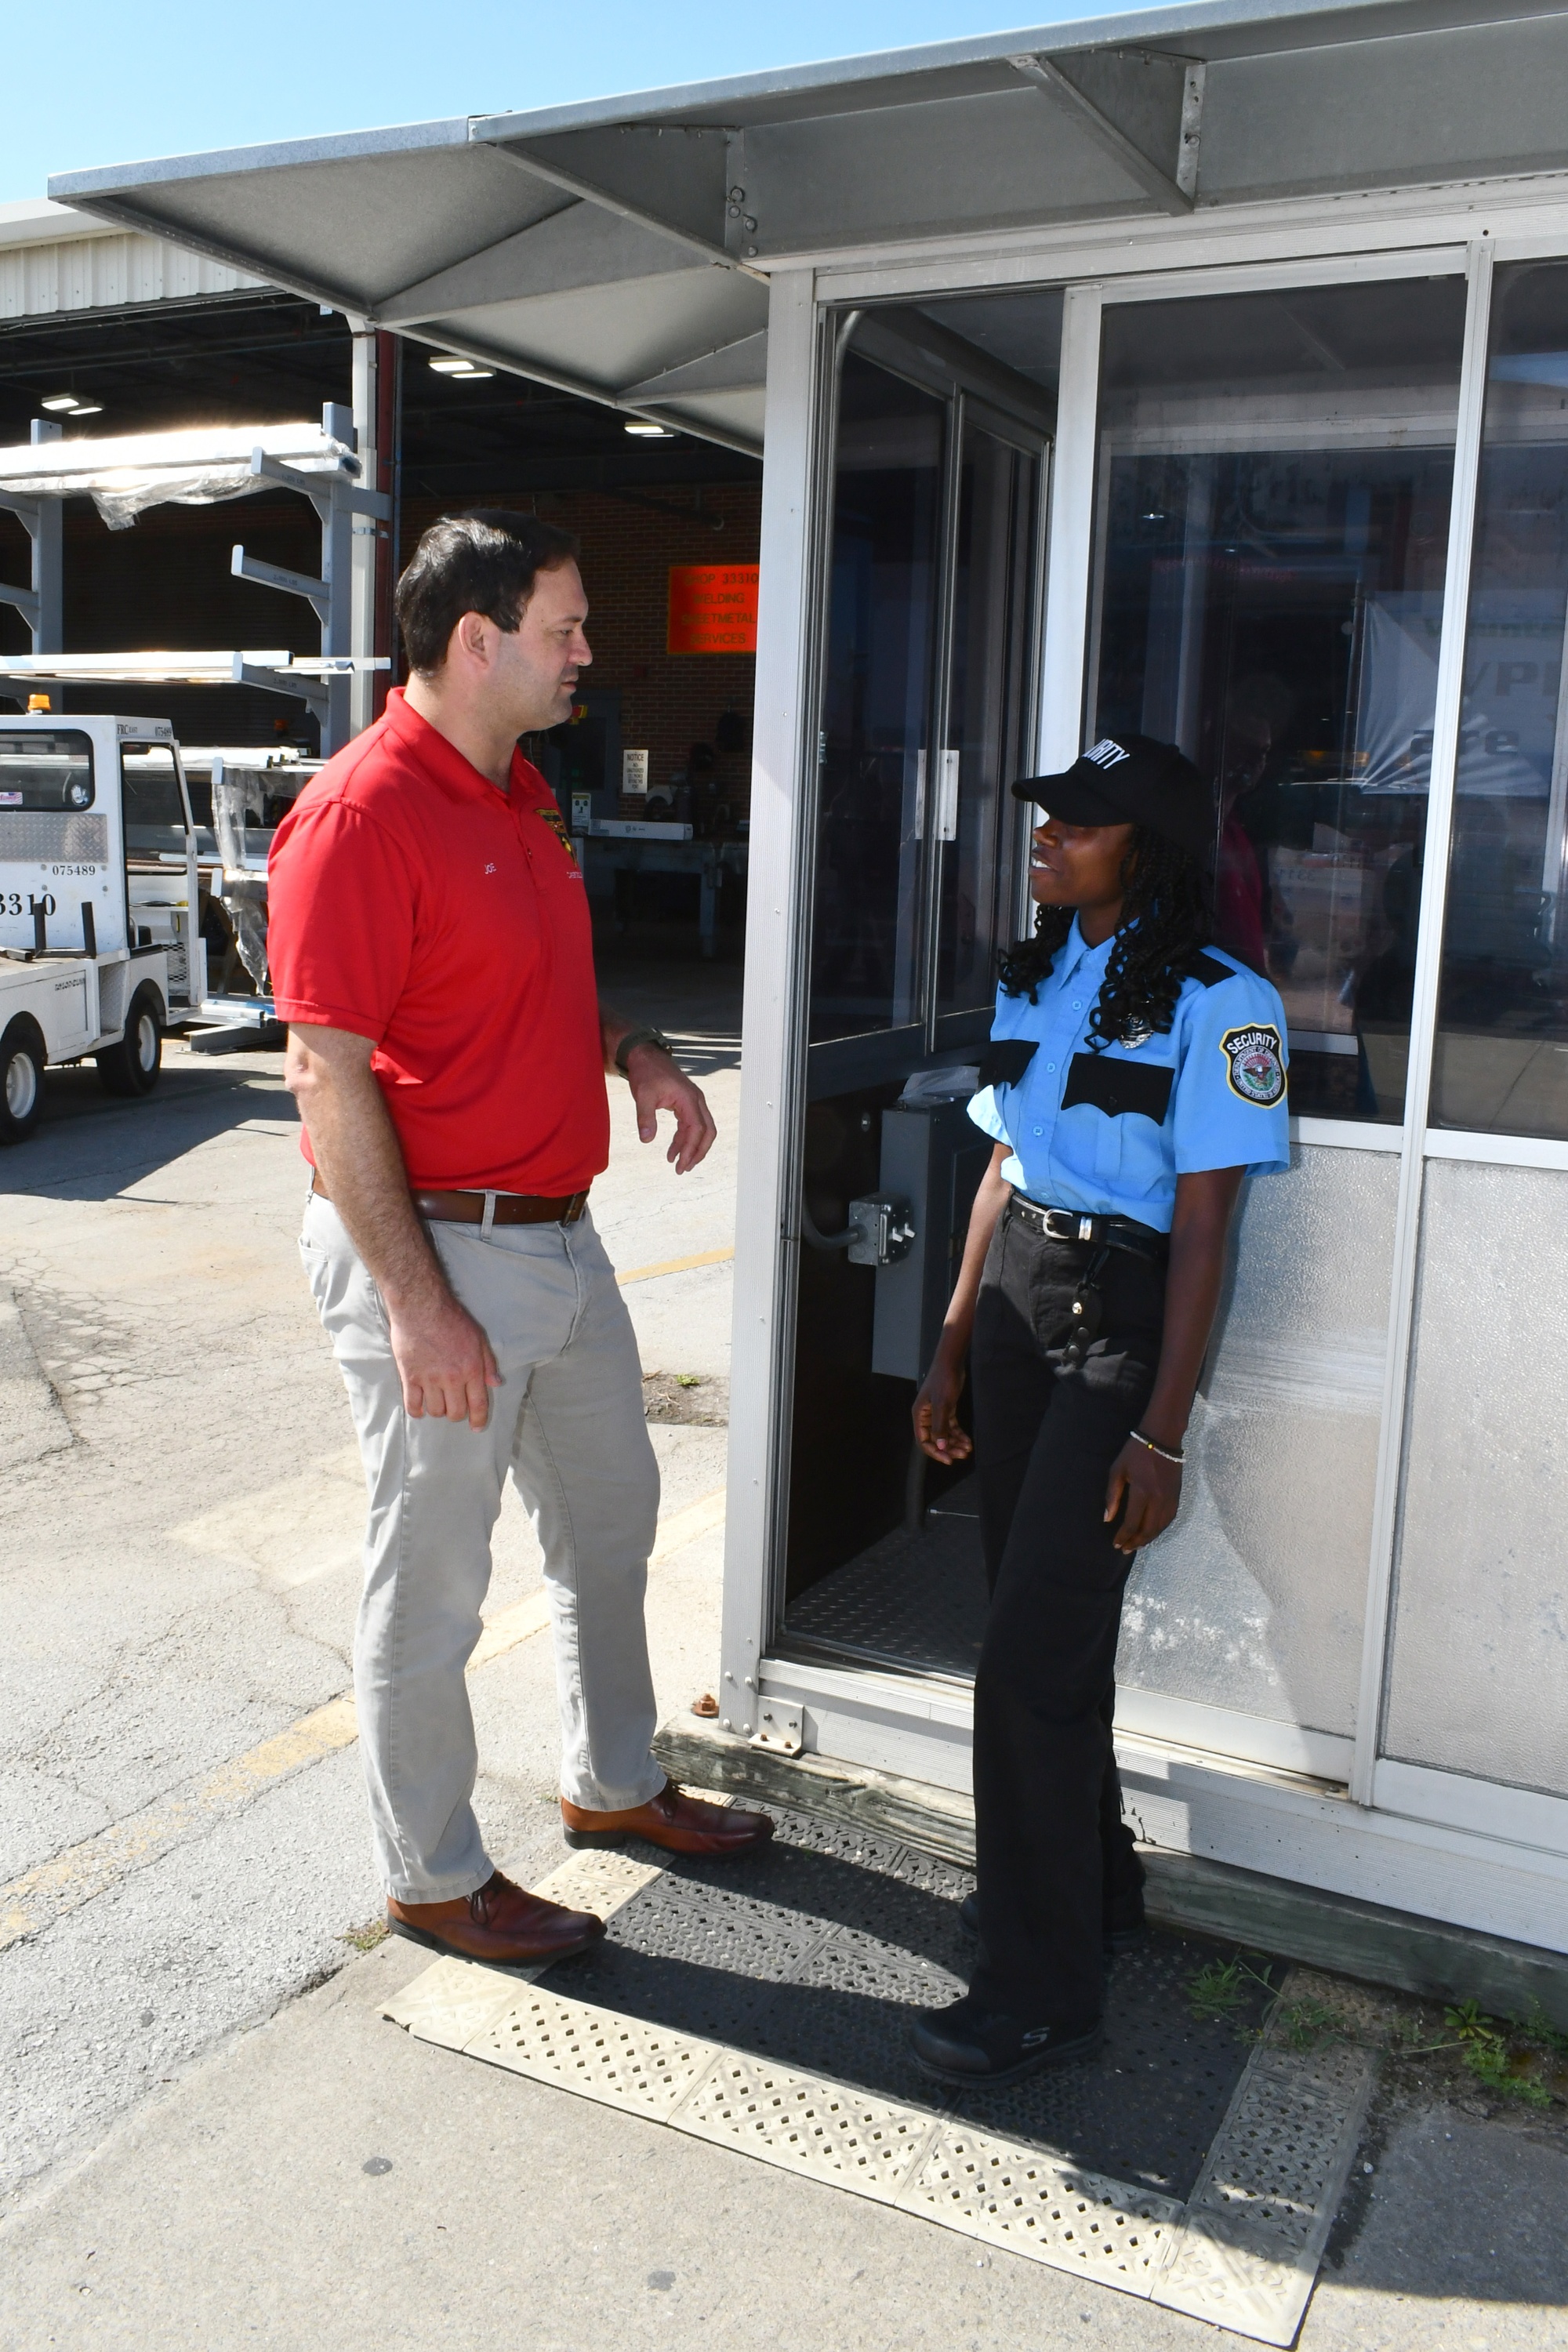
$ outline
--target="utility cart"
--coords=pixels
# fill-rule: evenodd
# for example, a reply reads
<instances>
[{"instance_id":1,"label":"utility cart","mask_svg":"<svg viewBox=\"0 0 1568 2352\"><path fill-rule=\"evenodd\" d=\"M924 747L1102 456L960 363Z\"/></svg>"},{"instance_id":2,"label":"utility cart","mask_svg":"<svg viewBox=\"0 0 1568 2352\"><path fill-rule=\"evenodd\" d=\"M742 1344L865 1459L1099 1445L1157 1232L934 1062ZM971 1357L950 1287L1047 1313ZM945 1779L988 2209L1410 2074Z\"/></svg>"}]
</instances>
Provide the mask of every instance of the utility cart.
<instances>
[{"instance_id":1,"label":"utility cart","mask_svg":"<svg viewBox=\"0 0 1568 2352\"><path fill-rule=\"evenodd\" d=\"M46 1067L92 1059L110 1094L146 1095L158 1081L164 1027L201 1004L206 991L196 839L180 753L168 720L40 713L0 719L0 1142L17 1143L32 1133L44 1108Z\"/></svg>"}]
</instances>

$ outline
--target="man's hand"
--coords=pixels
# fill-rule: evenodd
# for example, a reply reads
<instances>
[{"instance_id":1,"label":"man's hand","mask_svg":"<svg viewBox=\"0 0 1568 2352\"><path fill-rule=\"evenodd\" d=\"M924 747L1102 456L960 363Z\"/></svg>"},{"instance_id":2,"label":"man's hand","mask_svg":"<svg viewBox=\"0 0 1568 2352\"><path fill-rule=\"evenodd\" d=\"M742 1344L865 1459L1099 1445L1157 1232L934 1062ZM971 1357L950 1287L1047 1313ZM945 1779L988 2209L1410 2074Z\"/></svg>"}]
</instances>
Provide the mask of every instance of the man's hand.
<instances>
[{"instance_id":1,"label":"man's hand","mask_svg":"<svg viewBox=\"0 0 1568 2352\"><path fill-rule=\"evenodd\" d=\"M626 1074L637 1111L639 1138L645 1144L657 1139L657 1115L663 1109L672 1113L677 1123L667 1157L679 1173L686 1173L705 1157L716 1137L716 1126L700 1089L664 1052L648 1043L635 1047L627 1057Z\"/></svg>"},{"instance_id":2,"label":"man's hand","mask_svg":"<svg viewBox=\"0 0 1568 2352\"><path fill-rule=\"evenodd\" d=\"M475 1433L485 1428L489 1410L489 1389L501 1385L500 1371L485 1333L447 1289L432 1287L428 1297L387 1311L393 1353L402 1381L405 1410L412 1418L429 1417L467 1420Z\"/></svg>"},{"instance_id":3,"label":"man's hand","mask_svg":"<svg viewBox=\"0 0 1568 2352\"><path fill-rule=\"evenodd\" d=\"M290 1024L284 1083L299 1103L321 1177L353 1244L383 1297L407 1413L468 1421L475 1432L487 1424L489 1387L500 1386L500 1376L484 1332L457 1300L414 1209L401 1153L372 1063L373 1043L363 1036L320 1024Z\"/></svg>"},{"instance_id":4,"label":"man's hand","mask_svg":"<svg viewBox=\"0 0 1568 2352\"><path fill-rule=\"evenodd\" d=\"M962 1359L955 1360L941 1346L913 1403L912 1417L916 1442L930 1459L949 1465L966 1459L973 1452L973 1440L957 1420L957 1405L965 1381Z\"/></svg>"},{"instance_id":5,"label":"man's hand","mask_svg":"<svg viewBox=\"0 0 1568 2352\"><path fill-rule=\"evenodd\" d=\"M1130 1555L1152 1541L1173 1521L1180 1505L1183 1471L1178 1465L1167 1462L1131 1436L1112 1465L1108 1483L1104 1523L1113 1522L1125 1498L1126 1509L1112 1540L1116 1549Z\"/></svg>"}]
</instances>

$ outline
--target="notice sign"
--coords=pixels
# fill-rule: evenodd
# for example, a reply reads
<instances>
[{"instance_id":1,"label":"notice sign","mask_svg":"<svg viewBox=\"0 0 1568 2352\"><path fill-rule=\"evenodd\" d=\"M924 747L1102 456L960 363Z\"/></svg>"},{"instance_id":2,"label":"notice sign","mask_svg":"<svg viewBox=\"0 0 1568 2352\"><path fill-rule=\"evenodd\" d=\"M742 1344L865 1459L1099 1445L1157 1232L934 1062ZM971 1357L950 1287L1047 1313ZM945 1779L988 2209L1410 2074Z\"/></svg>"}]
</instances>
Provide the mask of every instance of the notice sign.
<instances>
[{"instance_id":1,"label":"notice sign","mask_svg":"<svg viewBox=\"0 0 1568 2352\"><path fill-rule=\"evenodd\" d=\"M755 565L702 565L669 567L667 651L670 654L754 654L756 649L759 567Z\"/></svg>"}]
</instances>

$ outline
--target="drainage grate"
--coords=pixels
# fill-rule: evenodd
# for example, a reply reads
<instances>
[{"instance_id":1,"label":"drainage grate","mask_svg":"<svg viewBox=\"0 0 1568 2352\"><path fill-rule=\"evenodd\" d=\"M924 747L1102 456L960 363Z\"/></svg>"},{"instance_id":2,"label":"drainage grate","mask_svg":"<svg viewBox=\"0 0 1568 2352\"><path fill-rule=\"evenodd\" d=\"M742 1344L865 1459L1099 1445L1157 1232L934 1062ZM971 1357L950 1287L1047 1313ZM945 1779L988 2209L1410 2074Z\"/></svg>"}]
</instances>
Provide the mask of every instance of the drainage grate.
<instances>
[{"instance_id":1,"label":"drainage grate","mask_svg":"<svg viewBox=\"0 0 1568 2352\"><path fill-rule=\"evenodd\" d=\"M1289 2345L1300 2325L1356 2145L1373 2077L1370 2054L1340 2045L1301 2054L1257 2042L1257 2009L1226 2021L1193 2020L1185 1986L1206 1948L1159 1935L1114 1970L1102 2057L994 2095L946 2095L915 2070L906 2047L910 2011L952 1993L971 1954L953 1916L967 1877L952 1866L840 1825L782 1817L774 1846L741 1865L655 1864L616 1853L580 1853L542 1886L556 1900L598 1907L614 1922L605 1945L549 1972L503 1972L443 1958L389 2004L384 2013L423 2038L961 2231L975 2239L1275 2345Z\"/></svg>"}]
</instances>

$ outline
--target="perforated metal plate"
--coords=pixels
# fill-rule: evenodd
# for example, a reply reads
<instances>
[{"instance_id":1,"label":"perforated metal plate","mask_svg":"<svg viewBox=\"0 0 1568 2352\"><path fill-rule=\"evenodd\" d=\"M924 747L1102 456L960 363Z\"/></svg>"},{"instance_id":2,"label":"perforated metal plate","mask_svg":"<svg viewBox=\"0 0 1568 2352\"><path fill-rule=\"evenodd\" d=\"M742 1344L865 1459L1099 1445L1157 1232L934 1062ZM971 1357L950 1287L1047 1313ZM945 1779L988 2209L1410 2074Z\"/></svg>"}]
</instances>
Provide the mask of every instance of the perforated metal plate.
<instances>
[{"instance_id":1,"label":"perforated metal plate","mask_svg":"<svg viewBox=\"0 0 1568 2352\"><path fill-rule=\"evenodd\" d=\"M944 2096L915 2065L908 2032L917 2012L954 2000L965 1987L974 1948L957 1926L957 1904L972 1882L961 1869L847 1828L780 1814L775 1845L742 1864L674 1862L620 1911L608 1941L571 1964L562 1988L601 2007L643 2017L750 2053L792 2072L857 2087L868 2096L957 2120L1170 2198L1189 2194L1246 2064L1267 1994L1257 1986L1229 2022L1193 2018L1187 1984L1213 1948L1158 1935L1117 1963L1108 1991L1106 2051L1095 2063L1035 2077L1011 2090Z\"/></svg>"},{"instance_id":2,"label":"perforated metal plate","mask_svg":"<svg viewBox=\"0 0 1568 2352\"><path fill-rule=\"evenodd\" d=\"M1146 2297L1184 2211L1180 2202L1131 2189L1124 2183L1062 2165L1009 2140L976 2133L942 2130L900 2204L942 2223L1051 2264Z\"/></svg>"},{"instance_id":3,"label":"perforated metal plate","mask_svg":"<svg viewBox=\"0 0 1568 2352\"><path fill-rule=\"evenodd\" d=\"M939 2128L931 2117L870 2100L842 2085L786 2073L733 2052L726 2052L675 2119L679 2129L720 2144L732 2146L784 2168L802 2172L882 2201L892 2201Z\"/></svg>"},{"instance_id":4,"label":"perforated metal plate","mask_svg":"<svg viewBox=\"0 0 1568 2352\"><path fill-rule=\"evenodd\" d=\"M530 1989L498 2021L473 2036L465 2045L465 2053L593 2098L598 2102L668 2121L684 2098L721 2055L711 2044L569 2000L540 1986Z\"/></svg>"},{"instance_id":5,"label":"perforated metal plate","mask_svg":"<svg viewBox=\"0 0 1568 2352\"><path fill-rule=\"evenodd\" d=\"M986 1608L986 1589L976 1521L967 1517L931 1517L920 1535L899 1529L815 1584L791 1604L785 1616L783 1649L823 1652L972 1680L977 1665Z\"/></svg>"},{"instance_id":6,"label":"perforated metal plate","mask_svg":"<svg viewBox=\"0 0 1568 2352\"><path fill-rule=\"evenodd\" d=\"M502 2016L516 2002L519 1982L534 1981L543 1969L500 1969L456 1957L443 1957L384 2005L381 2014L420 2039L456 2050L463 2049L471 2037ZM532 1890L563 1906L590 1911L606 1920L659 1874L658 1865L613 1850L591 1849L576 1853Z\"/></svg>"},{"instance_id":7,"label":"perforated metal plate","mask_svg":"<svg viewBox=\"0 0 1568 2352\"><path fill-rule=\"evenodd\" d=\"M1258 2004L1227 2022L1193 2019L1188 1981L1207 1948L1157 1936L1111 1979L1106 2050L1098 2060L994 2094L935 2095L907 2055L912 2013L955 1992L973 1950L955 1926L963 1873L845 1827L783 1817L775 1847L737 1864L657 1864L610 1852L577 1855L541 1890L613 1916L610 1937L542 1980L441 1960L385 2011L423 2038L957 2231L1000 2248L1268 2342L1289 2345L1300 2324L1355 2147L1373 2074L1367 2053L1336 2043L1305 2055L1255 2042ZM1118 2161L1089 2161L1087 2149L1120 2149Z\"/></svg>"},{"instance_id":8,"label":"perforated metal plate","mask_svg":"<svg viewBox=\"0 0 1568 2352\"><path fill-rule=\"evenodd\" d=\"M1153 2298L1161 2304L1268 2343L1289 2346L1299 2329L1355 2150L1373 2080L1374 2062L1366 2050L1331 2043L1309 2054L1260 2047L1248 2066L1191 2198L1185 2227L1173 2246Z\"/></svg>"}]
</instances>

